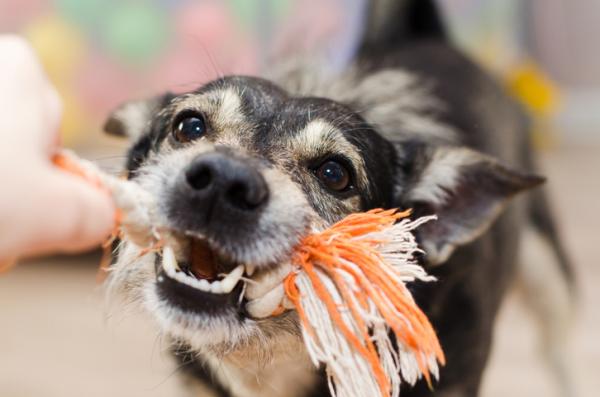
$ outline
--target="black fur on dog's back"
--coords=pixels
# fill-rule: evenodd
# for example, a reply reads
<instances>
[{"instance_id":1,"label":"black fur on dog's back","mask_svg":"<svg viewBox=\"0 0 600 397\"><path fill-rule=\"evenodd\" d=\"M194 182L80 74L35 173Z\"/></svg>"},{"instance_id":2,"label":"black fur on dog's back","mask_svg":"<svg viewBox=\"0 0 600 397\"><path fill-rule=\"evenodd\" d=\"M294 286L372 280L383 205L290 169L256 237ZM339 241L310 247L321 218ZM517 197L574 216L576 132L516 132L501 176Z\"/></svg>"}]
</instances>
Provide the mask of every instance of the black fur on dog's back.
<instances>
[{"instance_id":1,"label":"black fur on dog's back","mask_svg":"<svg viewBox=\"0 0 600 397\"><path fill-rule=\"evenodd\" d=\"M476 395L491 346L495 315L506 291L520 270L516 266L529 248L520 241L521 230L530 229L548 243L548 255L555 257L554 263L544 265L550 274L557 270L565 286L553 285L550 277L539 296L561 295L568 300L574 289L573 270L553 219L544 189L537 189L511 205L486 233L473 242L457 249L447 262L429 270L440 280L437 284L413 286L416 299L426 312L438 331L448 358L448 367L442 370L440 383L435 387L436 395ZM397 2L384 13L384 21L370 21L385 27L375 41L367 36L358 53L357 62L365 75L395 68L409 71L431 89L432 96L444 104L436 110L435 119L451 128L457 134L443 144L469 147L498 159L514 168L529 172L537 171L529 136L530 124L527 114L505 91L498 82L451 44L439 10L433 0ZM551 327L566 320L562 309L538 307L532 307L542 319L542 326ZM403 396L419 396L431 394L426 386L422 384L415 388L403 391ZM557 378L566 378L564 363L550 362L551 367L558 368ZM402 201L404 205L415 207L417 213L430 212L431 208L423 208L417 203ZM519 276L522 285L533 284L537 289L544 281L528 281L526 276ZM552 344L562 344L562 340L544 340L544 348L553 350ZM560 386L562 393L568 393L570 386L568 378ZM417 152L420 144L405 140L404 145L415 147ZM412 20L405 27L395 23L406 19ZM545 329L541 333L550 335L562 332ZM402 134L396 137L386 136L392 140L403 140ZM519 263L520 267L537 265L529 263ZM373 1L374 8L386 3Z\"/></svg>"}]
</instances>

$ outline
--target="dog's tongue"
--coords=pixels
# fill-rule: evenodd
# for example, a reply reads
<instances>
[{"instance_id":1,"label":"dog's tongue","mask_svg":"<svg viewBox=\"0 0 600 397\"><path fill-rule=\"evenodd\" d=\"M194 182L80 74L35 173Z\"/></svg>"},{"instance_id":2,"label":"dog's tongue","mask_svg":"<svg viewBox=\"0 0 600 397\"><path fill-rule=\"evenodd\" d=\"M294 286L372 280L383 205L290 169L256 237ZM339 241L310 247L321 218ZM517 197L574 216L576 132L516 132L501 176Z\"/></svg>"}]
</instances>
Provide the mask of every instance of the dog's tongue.
<instances>
[{"instance_id":1,"label":"dog's tongue","mask_svg":"<svg viewBox=\"0 0 600 397\"><path fill-rule=\"evenodd\" d=\"M191 241L190 268L191 272L199 279L215 279L217 276L216 262L212 251L206 241L194 239Z\"/></svg>"}]
</instances>

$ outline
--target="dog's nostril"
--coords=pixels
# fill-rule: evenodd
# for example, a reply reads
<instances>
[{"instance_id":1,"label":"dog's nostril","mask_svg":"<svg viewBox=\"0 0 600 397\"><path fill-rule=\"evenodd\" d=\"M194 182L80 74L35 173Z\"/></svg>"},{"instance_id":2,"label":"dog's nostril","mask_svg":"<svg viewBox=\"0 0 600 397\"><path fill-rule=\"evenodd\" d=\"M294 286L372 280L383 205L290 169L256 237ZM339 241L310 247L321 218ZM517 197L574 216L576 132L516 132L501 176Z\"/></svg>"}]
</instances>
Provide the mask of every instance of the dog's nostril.
<instances>
[{"instance_id":1,"label":"dog's nostril","mask_svg":"<svg viewBox=\"0 0 600 397\"><path fill-rule=\"evenodd\" d=\"M227 190L225 194L226 199L234 206L240 209L247 210L253 210L257 208L266 201L268 193L266 189L262 185L250 186L244 182L233 182Z\"/></svg>"},{"instance_id":2,"label":"dog's nostril","mask_svg":"<svg viewBox=\"0 0 600 397\"><path fill-rule=\"evenodd\" d=\"M252 212L256 213L268 200L269 191L266 182L261 173L248 162L216 152L203 155L193 161L184 173L182 183L184 187L183 194L188 196L195 206L206 207L208 211L220 211L224 214L230 211L238 216L249 216ZM239 212L244 210L246 214Z\"/></svg>"},{"instance_id":3,"label":"dog's nostril","mask_svg":"<svg viewBox=\"0 0 600 397\"><path fill-rule=\"evenodd\" d=\"M190 170L186 173L186 178L189 185L196 190L201 190L205 189L210 186L213 180L213 173L209 167L204 166L202 167L195 167Z\"/></svg>"}]
</instances>

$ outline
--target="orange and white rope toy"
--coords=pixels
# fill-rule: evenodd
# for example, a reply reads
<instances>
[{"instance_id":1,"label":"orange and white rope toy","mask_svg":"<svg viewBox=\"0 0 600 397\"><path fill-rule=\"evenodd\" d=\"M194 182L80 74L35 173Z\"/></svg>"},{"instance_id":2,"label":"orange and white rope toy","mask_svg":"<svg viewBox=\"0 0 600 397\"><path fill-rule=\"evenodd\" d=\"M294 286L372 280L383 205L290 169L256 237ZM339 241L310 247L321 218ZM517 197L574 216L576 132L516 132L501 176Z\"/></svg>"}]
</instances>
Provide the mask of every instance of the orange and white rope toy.
<instances>
[{"instance_id":1,"label":"orange and white rope toy","mask_svg":"<svg viewBox=\"0 0 600 397\"><path fill-rule=\"evenodd\" d=\"M430 216L412 220L408 218L410 211L378 210L353 214L324 230L305 237L296 248L291 258L293 271L284 279L285 295L298 312L308 353L316 366L325 365L331 394L335 397L376 397L399 396L402 381L413 384L423 376L431 386L431 379L438 377L438 363L444 364L445 358L434 330L424 313L419 309L406 286L409 281L434 281L417 262L413 256L420 251L412 231L420 225L434 218ZM94 166L69 154L61 154L54 159L56 164L104 186L110 190L121 213L121 226L125 225L128 237L137 234L142 239L154 230L152 209L144 204L152 201L137 185L104 174Z\"/></svg>"},{"instance_id":2,"label":"orange and white rope toy","mask_svg":"<svg viewBox=\"0 0 600 397\"><path fill-rule=\"evenodd\" d=\"M427 318L415 303L404 283L416 280L434 281L415 260L413 255L420 250L411 231L433 217L423 217L416 220L408 220L409 211L404 212L373 210L368 212L353 214L323 231L306 237L298 246L293 261L299 266L285 281L286 294L296 308L302 321L305 344L315 365L325 364L332 396L344 397L357 396L399 396L402 379L412 385L423 376L431 385L431 376L438 378L438 361L443 364L445 359L436 335ZM392 341L391 334L395 335L396 341Z\"/></svg>"}]
</instances>

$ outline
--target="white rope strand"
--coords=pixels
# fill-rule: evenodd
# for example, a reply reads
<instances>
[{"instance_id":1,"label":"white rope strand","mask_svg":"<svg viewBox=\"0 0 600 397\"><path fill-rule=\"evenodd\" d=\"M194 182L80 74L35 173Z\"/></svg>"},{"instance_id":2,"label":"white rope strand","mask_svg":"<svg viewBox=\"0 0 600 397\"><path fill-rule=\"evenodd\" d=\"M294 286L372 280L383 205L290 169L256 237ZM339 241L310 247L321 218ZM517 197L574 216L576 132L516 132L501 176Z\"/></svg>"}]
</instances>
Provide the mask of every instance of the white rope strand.
<instances>
[{"instance_id":1,"label":"white rope strand","mask_svg":"<svg viewBox=\"0 0 600 397\"><path fill-rule=\"evenodd\" d=\"M308 352L314 364L318 366L325 363L331 395L335 397L370 397L383 396L374 371L367 359L357 351L331 317L325 302L319 297L308 274L301 271L296 275L296 285L300 294L300 303L309 324L303 328L303 335ZM371 341L376 347L381 364L389 383L390 396L399 397L401 383L405 381L413 386L423 375L419 366L419 359L424 362L431 374L437 379L438 373L438 364L434 353L424 356L422 352L416 352L398 340L393 341L390 337L393 333L374 301L369 299L367 307L358 302L354 294L350 294L350 302L345 301L341 293L329 274L319 268L317 262L314 268L319 280L338 307L345 326L361 340L359 326L351 313L350 306L358 311L362 320L367 325ZM382 266L389 277L400 285L417 280L432 281L436 279L427 274L414 258L415 253L422 252L418 247L412 230L435 217L430 216L414 220L404 219L385 230L356 237L356 240L371 240L384 241L377 248L383 260ZM342 268L335 268L336 274L342 279L350 291L360 291L361 287L352 274ZM404 327L410 327L410 321L397 311L393 314ZM360 266L337 258L354 272L362 272ZM382 292L381 297L389 307L394 307ZM411 298L406 288L406 294Z\"/></svg>"}]
</instances>

